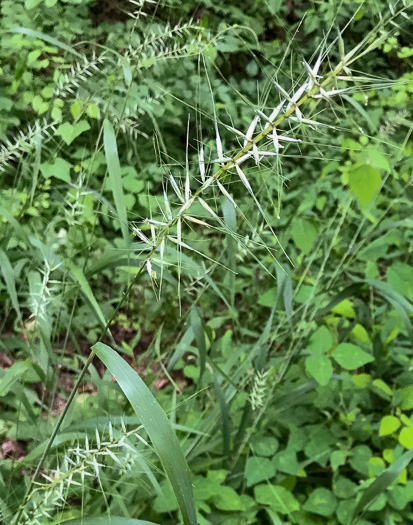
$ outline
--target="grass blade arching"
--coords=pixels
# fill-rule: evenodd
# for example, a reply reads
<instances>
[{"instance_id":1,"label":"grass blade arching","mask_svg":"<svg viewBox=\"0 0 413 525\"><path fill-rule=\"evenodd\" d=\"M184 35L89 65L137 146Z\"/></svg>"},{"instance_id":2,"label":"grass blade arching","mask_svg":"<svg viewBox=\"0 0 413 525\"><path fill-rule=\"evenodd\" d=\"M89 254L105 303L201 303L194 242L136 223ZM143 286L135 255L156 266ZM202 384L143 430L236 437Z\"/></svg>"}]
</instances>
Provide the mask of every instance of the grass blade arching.
<instances>
[{"instance_id":1,"label":"grass blade arching","mask_svg":"<svg viewBox=\"0 0 413 525\"><path fill-rule=\"evenodd\" d=\"M93 346L93 350L115 378L125 395L128 399L150 438L155 450L161 461L173 489L183 516L185 525L196 525L197 521L189 470L178 440L165 413L147 386L134 369L116 352L108 346L102 343L98 343Z\"/></svg>"},{"instance_id":2,"label":"grass blade arching","mask_svg":"<svg viewBox=\"0 0 413 525\"><path fill-rule=\"evenodd\" d=\"M375 499L383 493L387 488L409 464L413 458L413 448L405 453L393 463L379 476L376 479L364 492L357 504L353 512L351 524L355 523L355 521L360 512L367 511L369 506L373 503Z\"/></svg>"},{"instance_id":3,"label":"grass blade arching","mask_svg":"<svg viewBox=\"0 0 413 525\"><path fill-rule=\"evenodd\" d=\"M80 268L73 263L69 263L68 267L79 285L82 293L90 304L98 320L99 320L103 327L105 327L106 323L105 317L92 291L92 289L81 268Z\"/></svg>"}]
</instances>

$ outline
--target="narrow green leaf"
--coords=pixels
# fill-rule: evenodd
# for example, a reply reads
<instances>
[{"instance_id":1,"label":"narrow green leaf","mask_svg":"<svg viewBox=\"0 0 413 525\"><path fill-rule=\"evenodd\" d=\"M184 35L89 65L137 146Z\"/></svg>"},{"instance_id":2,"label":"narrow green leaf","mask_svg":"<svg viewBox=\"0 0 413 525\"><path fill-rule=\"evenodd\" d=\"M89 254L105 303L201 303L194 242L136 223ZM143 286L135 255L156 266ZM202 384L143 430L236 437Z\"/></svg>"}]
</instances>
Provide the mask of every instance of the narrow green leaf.
<instances>
[{"instance_id":1,"label":"narrow green leaf","mask_svg":"<svg viewBox=\"0 0 413 525\"><path fill-rule=\"evenodd\" d=\"M14 273L12 266L9 259L4 251L0 249L0 268L6 284L7 290L9 296L14 309L15 310L20 321L22 319L16 288Z\"/></svg>"},{"instance_id":2,"label":"narrow green leaf","mask_svg":"<svg viewBox=\"0 0 413 525\"><path fill-rule=\"evenodd\" d=\"M29 239L27 234L25 230L19 223L16 219L7 209L0 205L0 216L5 219L12 225L16 233L20 238L22 240L28 243L29 243Z\"/></svg>"},{"instance_id":3,"label":"narrow green leaf","mask_svg":"<svg viewBox=\"0 0 413 525\"><path fill-rule=\"evenodd\" d=\"M289 269L287 268L283 268L278 265L276 266L277 284L277 298L276 303L278 304L279 298L282 294L286 315L291 328L292 328L292 281Z\"/></svg>"},{"instance_id":4,"label":"narrow green leaf","mask_svg":"<svg viewBox=\"0 0 413 525\"><path fill-rule=\"evenodd\" d=\"M221 412L222 425L223 447L223 454L224 458L228 458L230 451L230 426L229 409L222 391L221 386L215 373L213 375L214 385L217 396L217 398Z\"/></svg>"},{"instance_id":5,"label":"narrow green leaf","mask_svg":"<svg viewBox=\"0 0 413 525\"><path fill-rule=\"evenodd\" d=\"M199 378L200 380L205 370L206 356L207 349L206 351L205 333L203 323L197 308L193 305L190 311L190 319L191 325L193 330L199 353L200 372Z\"/></svg>"},{"instance_id":6,"label":"narrow green leaf","mask_svg":"<svg viewBox=\"0 0 413 525\"><path fill-rule=\"evenodd\" d=\"M31 366L32 362L29 358L24 361L15 362L9 369L5 371L4 375L0 378L0 397L7 395L13 385L28 369Z\"/></svg>"},{"instance_id":7,"label":"narrow green leaf","mask_svg":"<svg viewBox=\"0 0 413 525\"><path fill-rule=\"evenodd\" d=\"M134 369L118 354L110 347L102 343L98 343L93 346L93 350L115 378L140 420L151 440L155 450L159 457L175 493L183 518L185 525L197 525L197 520L189 469L178 440L165 413L148 388Z\"/></svg>"},{"instance_id":8,"label":"narrow green leaf","mask_svg":"<svg viewBox=\"0 0 413 525\"><path fill-rule=\"evenodd\" d=\"M129 59L125 56L122 56L120 60L121 62L124 75L124 78L126 86L130 86L132 82L133 77L132 70Z\"/></svg>"},{"instance_id":9,"label":"narrow green leaf","mask_svg":"<svg viewBox=\"0 0 413 525\"><path fill-rule=\"evenodd\" d=\"M228 266L231 271L227 273L229 284L231 305L234 306L235 297L236 273L236 257L237 245L234 236L237 231L236 211L233 205L228 198L225 198L222 208L224 221L229 230L226 236L227 241L228 261Z\"/></svg>"},{"instance_id":10,"label":"narrow green leaf","mask_svg":"<svg viewBox=\"0 0 413 525\"><path fill-rule=\"evenodd\" d=\"M375 125L366 111L354 98L349 96L345 94L341 94L342 99L343 98L353 106L365 120L367 123L372 133L376 131L377 130L377 126Z\"/></svg>"},{"instance_id":11,"label":"narrow green leaf","mask_svg":"<svg viewBox=\"0 0 413 525\"><path fill-rule=\"evenodd\" d=\"M82 58L82 55L74 50L73 48L66 44L61 42L55 38L45 34L38 31L33 30L29 28L21 27L17 27L6 31L13 33L18 33L38 39L42 40L62 49L78 57L78 58Z\"/></svg>"},{"instance_id":12,"label":"narrow green leaf","mask_svg":"<svg viewBox=\"0 0 413 525\"><path fill-rule=\"evenodd\" d=\"M357 504L353 512L351 523L355 523L356 518L362 511L365 512L372 503L376 500L410 463L413 458L413 449L406 452L386 469L364 492Z\"/></svg>"},{"instance_id":13,"label":"narrow green leaf","mask_svg":"<svg viewBox=\"0 0 413 525\"><path fill-rule=\"evenodd\" d=\"M90 518L85 518L77 519L61 522L61 525L157 525L152 522L136 519L120 517L92 517Z\"/></svg>"},{"instance_id":14,"label":"narrow green leaf","mask_svg":"<svg viewBox=\"0 0 413 525\"><path fill-rule=\"evenodd\" d=\"M129 234L127 222L127 211L123 189L121 171L115 133L112 124L105 118L104 125L104 145L106 160L108 168L109 176L111 182L115 205L120 223L122 234L126 242L129 238Z\"/></svg>"},{"instance_id":15,"label":"narrow green leaf","mask_svg":"<svg viewBox=\"0 0 413 525\"><path fill-rule=\"evenodd\" d=\"M364 281L376 289L397 311L403 321L408 332L410 337L413 338L413 327L409 317L413 314L413 305L407 300L397 292L392 289L388 284L383 282L370 279Z\"/></svg>"},{"instance_id":16,"label":"narrow green leaf","mask_svg":"<svg viewBox=\"0 0 413 525\"><path fill-rule=\"evenodd\" d=\"M68 267L72 273L76 280L80 286L81 291L85 297L91 305L97 318L104 328L106 325L106 321L102 311L97 301L87 280L82 270L72 262L68 262Z\"/></svg>"}]
</instances>

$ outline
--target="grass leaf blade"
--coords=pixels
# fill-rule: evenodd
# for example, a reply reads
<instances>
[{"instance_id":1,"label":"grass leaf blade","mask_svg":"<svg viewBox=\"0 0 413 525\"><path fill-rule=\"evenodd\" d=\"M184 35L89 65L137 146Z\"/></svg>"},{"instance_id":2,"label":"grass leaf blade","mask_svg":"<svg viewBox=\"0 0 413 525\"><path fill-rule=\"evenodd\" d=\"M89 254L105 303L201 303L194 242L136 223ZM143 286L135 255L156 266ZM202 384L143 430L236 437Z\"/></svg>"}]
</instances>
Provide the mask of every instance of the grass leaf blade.
<instances>
[{"instance_id":1,"label":"grass leaf blade","mask_svg":"<svg viewBox=\"0 0 413 525\"><path fill-rule=\"evenodd\" d=\"M403 454L403 455L388 467L364 492L353 512L351 523L354 523L359 513L363 511L366 511L376 498L383 493L386 489L399 475L409 464L413 458L413 449L411 449Z\"/></svg>"},{"instance_id":2,"label":"grass leaf blade","mask_svg":"<svg viewBox=\"0 0 413 525\"><path fill-rule=\"evenodd\" d=\"M92 517L90 518L85 518L66 521L62 522L61 525L157 525L152 522L136 519L120 517Z\"/></svg>"},{"instance_id":3,"label":"grass leaf blade","mask_svg":"<svg viewBox=\"0 0 413 525\"><path fill-rule=\"evenodd\" d=\"M105 327L106 323L105 317L92 291L91 287L82 270L72 262L68 266L74 277L80 286L81 291L87 300L91 305L98 320L99 320L103 327Z\"/></svg>"},{"instance_id":4,"label":"grass leaf blade","mask_svg":"<svg viewBox=\"0 0 413 525\"><path fill-rule=\"evenodd\" d=\"M202 320L197 308L193 306L190 312L190 319L191 325L193 330L199 353L199 357L200 371L199 380L201 380L205 369L206 361L206 347L204 327L202 321Z\"/></svg>"},{"instance_id":5,"label":"grass leaf blade","mask_svg":"<svg viewBox=\"0 0 413 525\"><path fill-rule=\"evenodd\" d=\"M149 389L134 369L116 352L108 346L102 343L98 343L92 347L94 351L115 378L140 420L151 440L155 450L161 461L175 493L183 518L185 525L196 525L197 521L189 470L177 438L165 413Z\"/></svg>"},{"instance_id":6,"label":"grass leaf blade","mask_svg":"<svg viewBox=\"0 0 413 525\"><path fill-rule=\"evenodd\" d=\"M113 126L106 118L104 124L104 147L109 176L112 186L112 188L116 209L120 223L122 234L125 240L128 241L129 237L129 232L127 222L127 212L125 198L123 190L121 171L118 153L116 138Z\"/></svg>"},{"instance_id":7,"label":"grass leaf blade","mask_svg":"<svg viewBox=\"0 0 413 525\"><path fill-rule=\"evenodd\" d=\"M13 269L9 259L4 251L0 249L0 269L6 284L7 290L13 307L16 312L20 322L22 318L18 298L16 288L15 278Z\"/></svg>"}]
</instances>

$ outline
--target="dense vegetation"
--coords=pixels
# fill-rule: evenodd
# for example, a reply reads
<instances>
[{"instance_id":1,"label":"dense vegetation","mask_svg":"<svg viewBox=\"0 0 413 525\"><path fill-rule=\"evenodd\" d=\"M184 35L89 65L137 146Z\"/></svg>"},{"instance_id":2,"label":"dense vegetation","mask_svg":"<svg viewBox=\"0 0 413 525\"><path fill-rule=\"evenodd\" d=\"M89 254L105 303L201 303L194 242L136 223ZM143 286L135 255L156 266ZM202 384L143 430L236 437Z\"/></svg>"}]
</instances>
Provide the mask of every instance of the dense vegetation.
<instances>
[{"instance_id":1,"label":"dense vegetation","mask_svg":"<svg viewBox=\"0 0 413 525\"><path fill-rule=\"evenodd\" d=\"M130 525L149 524L394 524L413 522L413 474L413 324L413 139L412 2L408 0L247 1L173 0L161 4L151 0L1 0L0 37L0 302L2 310L0 340L0 523L5 525L96 524Z\"/></svg>"}]
</instances>

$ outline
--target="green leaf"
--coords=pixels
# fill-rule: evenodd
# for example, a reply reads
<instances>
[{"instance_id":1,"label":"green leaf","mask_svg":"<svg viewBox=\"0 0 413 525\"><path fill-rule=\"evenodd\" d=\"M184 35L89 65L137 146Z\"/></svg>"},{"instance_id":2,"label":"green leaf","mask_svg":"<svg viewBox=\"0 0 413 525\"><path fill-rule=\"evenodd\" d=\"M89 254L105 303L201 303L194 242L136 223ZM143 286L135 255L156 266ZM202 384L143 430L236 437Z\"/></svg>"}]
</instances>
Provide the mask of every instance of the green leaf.
<instances>
[{"instance_id":1,"label":"green leaf","mask_svg":"<svg viewBox=\"0 0 413 525\"><path fill-rule=\"evenodd\" d=\"M86 278L82 270L72 262L68 261L67 264L68 267L72 273L79 285L82 293L89 302L90 303L97 318L100 322L103 327L107 326L106 325L106 320L100 307Z\"/></svg>"},{"instance_id":2,"label":"green leaf","mask_svg":"<svg viewBox=\"0 0 413 525\"><path fill-rule=\"evenodd\" d=\"M348 453L345 451L338 450L332 452L330 458L330 463L333 471L337 470L339 466L341 466L345 464Z\"/></svg>"},{"instance_id":3,"label":"green leaf","mask_svg":"<svg viewBox=\"0 0 413 525\"><path fill-rule=\"evenodd\" d=\"M121 62L124 75L125 83L128 86L130 86L132 82L133 78L132 70L129 59L125 56L120 57L120 62Z\"/></svg>"},{"instance_id":4,"label":"green leaf","mask_svg":"<svg viewBox=\"0 0 413 525\"><path fill-rule=\"evenodd\" d=\"M332 492L325 488L317 488L311 493L309 498L303 507L306 511L314 513L323 516L328 517L332 515L335 511L337 506L337 501L335 497Z\"/></svg>"},{"instance_id":5,"label":"green leaf","mask_svg":"<svg viewBox=\"0 0 413 525\"><path fill-rule=\"evenodd\" d=\"M285 488L281 486L276 486L267 484L265 485L260 485L255 487L254 492L256 501L261 504L265 505L269 505L271 509L282 514L289 514L300 509L300 505L293 495Z\"/></svg>"},{"instance_id":6,"label":"green leaf","mask_svg":"<svg viewBox=\"0 0 413 525\"><path fill-rule=\"evenodd\" d=\"M351 319L355 317L355 312L353 307L353 303L349 299L345 299L332 308L332 312L337 314Z\"/></svg>"},{"instance_id":7,"label":"green leaf","mask_svg":"<svg viewBox=\"0 0 413 525\"><path fill-rule=\"evenodd\" d=\"M333 368L329 357L317 355L318 356L308 356L305 361L306 371L322 386L326 386L329 382L330 379L333 372Z\"/></svg>"},{"instance_id":8,"label":"green leaf","mask_svg":"<svg viewBox=\"0 0 413 525\"><path fill-rule=\"evenodd\" d=\"M152 522L136 519L120 517L106 517L96 517L76 519L67 521L61 523L61 525L157 525Z\"/></svg>"},{"instance_id":9,"label":"green leaf","mask_svg":"<svg viewBox=\"0 0 413 525\"><path fill-rule=\"evenodd\" d=\"M95 104L93 103L89 103L86 109L86 114L90 117L96 119L98 119L100 116L100 111L99 107Z\"/></svg>"},{"instance_id":10,"label":"green leaf","mask_svg":"<svg viewBox=\"0 0 413 525\"><path fill-rule=\"evenodd\" d=\"M31 10L32 9L38 5L43 1L41 0L25 0L25 7L27 10Z\"/></svg>"},{"instance_id":11,"label":"green leaf","mask_svg":"<svg viewBox=\"0 0 413 525\"><path fill-rule=\"evenodd\" d=\"M14 309L20 321L22 318L18 298L16 288L15 278L13 268L11 264L9 259L4 251L0 249L0 268L7 287L7 292L9 296Z\"/></svg>"},{"instance_id":12,"label":"green leaf","mask_svg":"<svg viewBox=\"0 0 413 525\"><path fill-rule=\"evenodd\" d=\"M185 525L197 525L197 519L189 470L177 438L165 413L148 388L134 369L128 365L126 361L110 347L102 343L98 343L93 346L93 350L117 381L120 387L131 404L152 442L153 446L161 461L175 493Z\"/></svg>"},{"instance_id":13,"label":"green leaf","mask_svg":"<svg viewBox=\"0 0 413 525\"><path fill-rule=\"evenodd\" d=\"M379 435L380 437L390 435L399 429L399 428L401 424L399 419L393 416L384 416L381 421L379 431Z\"/></svg>"},{"instance_id":14,"label":"green leaf","mask_svg":"<svg viewBox=\"0 0 413 525\"><path fill-rule=\"evenodd\" d=\"M200 370L199 378L201 378L203 374L205 369L206 360L206 356L207 350L206 349L205 332L202 320L199 313L198 309L193 305L190 311L190 320L193 331L197 345L199 354L199 358Z\"/></svg>"},{"instance_id":15,"label":"green leaf","mask_svg":"<svg viewBox=\"0 0 413 525\"><path fill-rule=\"evenodd\" d=\"M258 436L252 438L250 442L251 447L255 454L259 456L273 456L278 449L279 444L277 438L270 436Z\"/></svg>"},{"instance_id":16,"label":"green leaf","mask_svg":"<svg viewBox=\"0 0 413 525\"><path fill-rule=\"evenodd\" d=\"M289 447L277 453L274 459L276 470L295 476L300 469L299 462L298 464L296 451L293 448Z\"/></svg>"},{"instance_id":17,"label":"green leaf","mask_svg":"<svg viewBox=\"0 0 413 525\"><path fill-rule=\"evenodd\" d=\"M334 358L338 364L347 370L354 370L358 368L363 366L368 363L374 361L373 356L364 351L359 347L353 344L347 343L340 343L336 348L333 353Z\"/></svg>"},{"instance_id":18,"label":"green leaf","mask_svg":"<svg viewBox=\"0 0 413 525\"><path fill-rule=\"evenodd\" d=\"M402 389L402 401L400 407L401 409L405 411L413 409L413 385L411 385L407 387Z\"/></svg>"},{"instance_id":19,"label":"green leaf","mask_svg":"<svg viewBox=\"0 0 413 525\"><path fill-rule=\"evenodd\" d=\"M222 486L218 495L213 496L212 500L215 506L219 509L225 511L237 511L244 510L244 506L240 497L235 490L230 487Z\"/></svg>"},{"instance_id":20,"label":"green leaf","mask_svg":"<svg viewBox=\"0 0 413 525\"><path fill-rule=\"evenodd\" d=\"M59 126L56 132L56 135L61 136L63 141L68 145L69 145L79 136L85 131L89 130L90 126L88 122L84 120L82 120L73 125L67 122Z\"/></svg>"},{"instance_id":21,"label":"green leaf","mask_svg":"<svg viewBox=\"0 0 413 525\"><path fill-rule=\"evenodd\" d=\"M71 164L63 159L58 157L53 163L49 162L47 163L41 164L40 168L41 172L45 178L55 177L66 182L71 182L70 174Z\"/></svg>"},{"instance_id":22,"label":"green leaf","mask_svg":"<svg viewBox=\"0 0 413 525\"><path fill-rule=\"evenodd\" d=\"M301 252L306 255L310 252L313 246L315 240L317 236L317 229L312 222L302 218L297 218L299 219L293 221L292 230L292 235L294 243Z\"/></svg>"},{"instance_id":23,"label":"green leaf","mask_svg":"<svg viewBox=\"0 0 413 525\"><path fill-rule=\"evenodd\" d=\"M122 179L117 146L115 133L112 124L105 118L104 125L104 143L105 155L110 179L112 186L113 195L122 233L125 241L128 241L129 237L129 233L127 219L127 211L123 189Z\"/></svg>"},{"instance_id":24,"label":"green leaf","mask_svg":"<svg viewBox=\"0 0 413 525\"><path fill-rule=\"evenodd\" d=\"M84 58L81 54L76 51L70 46L61 42L55 38L48 35L32 29L23 27L17 27L12 29L6 30L6 32L21 34L28 36L33 38L42 40L62 49L71 53L79 58Z\"/></svg>"},{"instance_id":25,"label":"green leaf","mask_svg":"<svg viewBox=\"0 0 413 525\"><path fill-rule=\"evenodd\" d=\"M253 456L248 459L246 465L245 474L247 481L247 487L251 486L263 481L269 480L275 476L276 470L274 462L265 457Z\"/></svg>"},{"instance_id":26,"label":"green leaf","mask_svg":"<svg viewBox=\"0 0 413 525\"><path fill-rule=\"evenodd\" d=\"M382 153L375 148L370 148L365 149L361 151L357 158L361 162L368 164L375 168L380 169L387 171L390 171L391 167L388 158Z\"/></svg>"},{"instance_id":27,"label":"green leaf","mask_svg":"<svg viewBox=\"0 0 413 525\"><path fill-rule=\"evenodd\" d=\"M381 184L381 177L379 172L374 168L366 164L365 164L350 171L349 176L349 184L350 188L358 200L362 208L366 208L369 204L379 189Z\"/></svg>"},{"instance_id":28,"label":"green leaf","mask_svg":"<svg viewBox=\"0 0 413 525\"><path fill-rule=\"evenodd\" d=\"M19 378L32 366L32 362L29 358L24 361L15 362L9 369L5 371L0 380L0 397L7 395L10 389Z\"/></svg>"},{"instance_id":29,"label":"green leaf","mask_svg":"<svg viewBox=\"0 0 413 525\"><path fill-rule=\"evenodd\" d=\"M366 111L354 98L349 96L345 94L340 95L351 104L360 114L365 120L369 126L371 132L373 133L376 131L377 127L373 122L370 117L368 113Z\"/></svg>"},{"instance_id":30,"label":"green leaf","mask_svg":"<svg viewBox=\"0 0 413 525\"><path fill-rule=\"evenodd\" d=\"M70 107L70 111L74 119L75 119L80 115L82 110L82 106L80 102L76 101L72 103Z\"/></svg>"},{"instance_id":31,"label":"green leaf","mask_svg":"<svg viewBox=\"0 0 413 525\"><path fill-rule=\"evenodd\" d=\"M385 492L387 488L409 464L413 457L413 450L409 450L403 454L400 458L393 463L364 491L353 512L351 523L355 523L358 516L362 511L365 512L376 499Z\"/></svg>"},{"instance_id":32,"label":"green leaf","mask_svg":"<svg viewBox=\"0 0 413 525\"><path fill-rule=\"evenodd\" d=\"M350 464L354 470L364 475L368 476L368 465L369 461L372 456L372 452L370 448L365 445L359 445L352 450L352 454L350 460Z\"/></svg>"},{"instance_id":33,"label":"green leaf","mask_svg":"<svg viewBox=\"0 0 413 525\"><path fill-rule=\"evenodd\" d=\"M352 482L350 479L340 476L333 484L333 489L334 495L341 499L347 499L351 498L356 495L358 489L358 485Z\"/></svg>"},{"instance_id":34,"label":"green leaf","mask_svg":"<svg viewBox=\"0 0 413 525\"><path fill-rule=\"evenodd\" d=\"M311 336L309 344L309 348L313 354L325 354L329 350L333 343L333 339L329 331L326 326L322 326Z\"/></svg>"},{"instance_id":35,"label":"green leaf","mask_svg":"<svg viewBox=\"0 0 413 525\"><path fill-rule=\"evenodd\" d=\"M15 232L18 236L22 240L27 243L30 243L28 235L25 230L21 225L17 219L9 212L9 210L4 207L0 205L0 215L1 217L12 225Z\"/></svg>"},{"instance_id":36,"label":"green leaf","mask_svg":"<svg viewBox=\"0 0 413 525\"><path fill-rule=\"evenodd\" d=\"M399 442L404 448L411 449L413 448L413 428L411 427L404 427L401 431L399 435Z\"/></svg>"},{"instance_id":37,"label":"green leaf","mask_svg":"<svg viewBox=\"0 0 413 525\"><path fill-rule=\"evenodd\" d=\"M413 299L413 268L411 265L398 261L391 265L386 274L388 284L397 292L412 301Z\"/></svg>"},{"instance_id":38,"label":"green leaf","mask_svg":"<svg viewBox=\"0 0 413 525\"><path fill-rule=\"evenodd\" d=\"M274 287L269 289L260 296L258 300L258 304L262 306L271 307L273 307L275 302L277 299L277 288Z\"/></svg>"}]
</instances>

